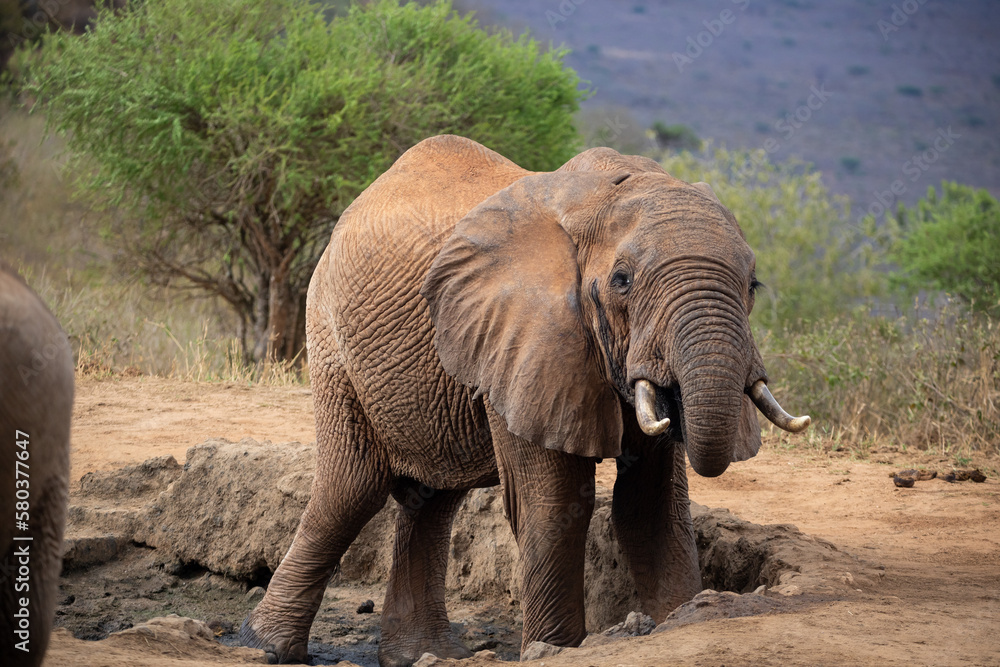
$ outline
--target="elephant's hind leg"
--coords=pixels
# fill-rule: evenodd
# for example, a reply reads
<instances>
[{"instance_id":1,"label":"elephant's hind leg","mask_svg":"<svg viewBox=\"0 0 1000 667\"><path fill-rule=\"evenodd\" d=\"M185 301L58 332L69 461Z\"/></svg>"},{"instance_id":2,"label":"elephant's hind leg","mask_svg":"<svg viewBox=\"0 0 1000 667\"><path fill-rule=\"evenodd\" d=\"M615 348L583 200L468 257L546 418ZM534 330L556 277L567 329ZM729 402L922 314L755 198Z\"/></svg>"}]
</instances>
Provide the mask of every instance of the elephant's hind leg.
<instances>
[{"instance_id":1,"label":"elephant's hind leg","mask_svg":"<svg viewBox=\"0 0 1000 667\"><path fill-rule=\"evenodd\" d=\"M338 368L318 365L313 371L313 385L318 440L317 465L310 498L291 546L275 572L264 598L244 622L240 632L241 644L263 649L280 663L306 661L309 631L329 580L344 553L368 521L383 507L390 490L390 471L375 435L361 409L354 390L345 374Z\"/></svg>"},{"instance_id":2,"label":"elephant's hind leg","mask_svg":"<svg viewBox=\"0 0 1000 667\"><path fill-rule=\"evenodd\" d=\"M427 651L441 658L463 658L471 656L471 652L452 637L445 604L445 581L452 523L456 511L467 492L463 490L449 491L436 490L409 480L401 482L392 492L400 507L397 522L393 561L383 612L379 659L382 667L409 666Z\"/></svg>"}]
</instances>

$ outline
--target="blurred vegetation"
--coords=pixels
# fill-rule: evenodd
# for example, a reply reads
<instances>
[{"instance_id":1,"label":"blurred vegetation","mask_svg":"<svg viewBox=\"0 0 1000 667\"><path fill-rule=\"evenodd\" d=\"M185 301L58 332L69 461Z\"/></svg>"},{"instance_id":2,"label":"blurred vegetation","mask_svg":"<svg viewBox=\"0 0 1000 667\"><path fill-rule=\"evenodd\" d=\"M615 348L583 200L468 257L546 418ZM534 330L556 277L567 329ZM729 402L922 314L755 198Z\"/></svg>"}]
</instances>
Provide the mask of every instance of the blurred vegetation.
<instances>
[{"instance_id":1,"label":"blurred vegetation","mask_svg":"<svg viewBox=\"0 0 1000 667\"><path fill-rule=\"evenodd\" d=\"M448 132L468 135L531 169L553 169L573 155L579 140L571 118L583 96L576 74L563 65L564 50L543 51L535 41L503 31L483 33L472 19L459 17L448 2L400 5L392 0L352 6L347 15L331 20L307 0L166 0L132 5L128 11L103 11L85 36L50 34L37 57L24 56L29 79L25 89L54 127L67 138L74 184L90 207L107 211L104 232L114 239L133 268L161 286L206 292L221 298L235 312L238 336L248 359L290 360L304 348L304 298L310 277L340 213L404 151L425 137Z\"/></svg>"},{"instance_id":2,"label":"blurred vegetation","mask_svg":"<svg viewBox=\"0 0 1000 667\"><path fill-rule=\"evenodd\" d=\"M583 139L584 148L604 146L613 148L624 154L646 154L655 148L644 125L625 107L613 105L582 109L577 116L576 121Z\"/></svg>"},{"instance_id":3,"label":"blurred vegetation","mask_svg":"<svg viewBox=\"0 0 1000 667\"><path fill-rule=\"evenodd\" d=\"M696 151L701 149L702 141L690 127L679 124L668 125L661 121L655 121L651 127L652 137L658 147L665 150L686 151Z\"/></svg>"},{"instance_id":4,"label":"blurred vegetation","mask_svg":"<svg viewBox=\"0 0 1000 667\"><path fill-rule=\"evenodd\" d=\"M954 295L973 310L1000 315L1000 203L986 191L944 181L940 194L931 186L925 198L912 208L901 207L892 222L898 225L890 258L901 268L893 277L895 282L912 295L924 290L939 290Z\"/></svg>"}]
</instances>

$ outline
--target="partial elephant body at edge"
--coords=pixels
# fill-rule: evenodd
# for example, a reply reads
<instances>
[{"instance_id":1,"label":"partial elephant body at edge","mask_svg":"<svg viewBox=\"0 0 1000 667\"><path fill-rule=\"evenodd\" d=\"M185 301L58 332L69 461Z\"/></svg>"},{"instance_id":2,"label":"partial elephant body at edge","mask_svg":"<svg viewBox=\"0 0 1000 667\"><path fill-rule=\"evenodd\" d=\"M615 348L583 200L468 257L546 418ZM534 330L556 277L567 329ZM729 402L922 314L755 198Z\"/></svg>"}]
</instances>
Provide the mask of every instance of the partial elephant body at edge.
<instances>
[{"instance_id":1,"label":"partial elephant body at edge","mask_svg":"<svg viewBox=\"0 0 1000 667\"><path fill-rule=\"evenodd\" d=\"M68 339L44 304L13 271L0 262L0 467L0 558L8 572L0 592L0 652L6 665L41 665L47 647L54 618L61 565L61 552L68 497L70 424L74 394L74 363Z\"/></svg>"},{"instance_id":2,"label":"partial elephant body at edge","mask_svg":"<svg viewBox=\"0 0 1000 667\"><path fill-rule=\"evenodd\" d=\"M755 259L736 221L705 184L689 185L670 176L651 160L597 148L580 154L554 173L532 173L467 138L439 136L415 145L345 211L311 280L307 303L307 342L317 424L317 475L295 539L262 601L242 625L241 640L281 661L306 660L309 629L328 581L345 550L391 494L400 505L393 562L383 613L379 658L382 665L409 665L427 651L441 657L467 657L471 653L451 636L445 607L444 584L452 517L468 489L501 484L505 511L521 553L523 647L537 640L563 646L578 645L586 635L583 604L584 544L593 507L595 462L616 457L619 471L613 498L612 524L644 609L658 621L701 589L688 498L684 451L698 474L717 476L733 461L751 457L761 445L756 413L767 377L747 321L753 305Z\"/></svg>"}]
</instances>

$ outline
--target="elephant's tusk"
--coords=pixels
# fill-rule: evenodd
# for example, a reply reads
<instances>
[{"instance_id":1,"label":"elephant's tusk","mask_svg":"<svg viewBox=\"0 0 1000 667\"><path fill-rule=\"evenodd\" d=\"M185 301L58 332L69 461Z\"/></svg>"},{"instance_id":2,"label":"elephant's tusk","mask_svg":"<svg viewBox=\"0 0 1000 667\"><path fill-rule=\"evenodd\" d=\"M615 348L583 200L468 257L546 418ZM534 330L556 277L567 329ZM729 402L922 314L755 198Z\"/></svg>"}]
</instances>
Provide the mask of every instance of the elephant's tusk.
<instances>
[{"instance_id":1,"label":"elephant's tusk","mask_svg":"<svg viewBox=\"0 0 1000 667\"><path fill-rule=\"evenodd\" d=\"M636 382L635 387L635 402L636 416L641 429L649 436L655 436L663 433L670 425L669 417L657 421L655 405L655 387L647 380L643 379Z\"/></svg>"},{"instance_id":2,"label":"elephant's tusk","mask_svg":"<svg viewBox=\"0 0 1000 667\"><path fill-rule=\"evenodd\" d=\"M764 380L758 380L753 384L748 393L756 407L762 412L767 419L780 428L792 433L798 433L804 431L810 424L812 419L808 416L793 417L783 409L770 392Z\"/></svg>"}]
</instances>

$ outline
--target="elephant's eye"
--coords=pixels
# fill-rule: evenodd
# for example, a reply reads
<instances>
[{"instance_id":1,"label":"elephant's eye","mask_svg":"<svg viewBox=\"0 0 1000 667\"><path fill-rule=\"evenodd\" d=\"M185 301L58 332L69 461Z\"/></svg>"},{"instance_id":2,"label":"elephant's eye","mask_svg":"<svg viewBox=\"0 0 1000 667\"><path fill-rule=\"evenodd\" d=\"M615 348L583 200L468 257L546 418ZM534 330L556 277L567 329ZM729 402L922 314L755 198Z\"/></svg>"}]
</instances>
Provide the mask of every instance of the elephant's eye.
<instances>
[{"instance_id":1,"label":"elephant's eye","mask_svg":"<svg viewBox=\"0 0 1000 667\"><path fill-rule=\"evenodd\" d=\"M756 277L753 277L749 286L750 295L753 296L757 293L758 289L765 287L762 283L757 280Z\"/></svg>"},{"instance_id":2,"label":"elephant's eye","mask_svg":"<svg viewBox=\"0 0 1000 667\"><path fill-rule=\"evenodd\" d=\"M623 269L619 269L611 276L611 286L617 291L623 294L627 292L631 286L632 282L632 277L630 273Z\"/></svg>"}]
</instances>

